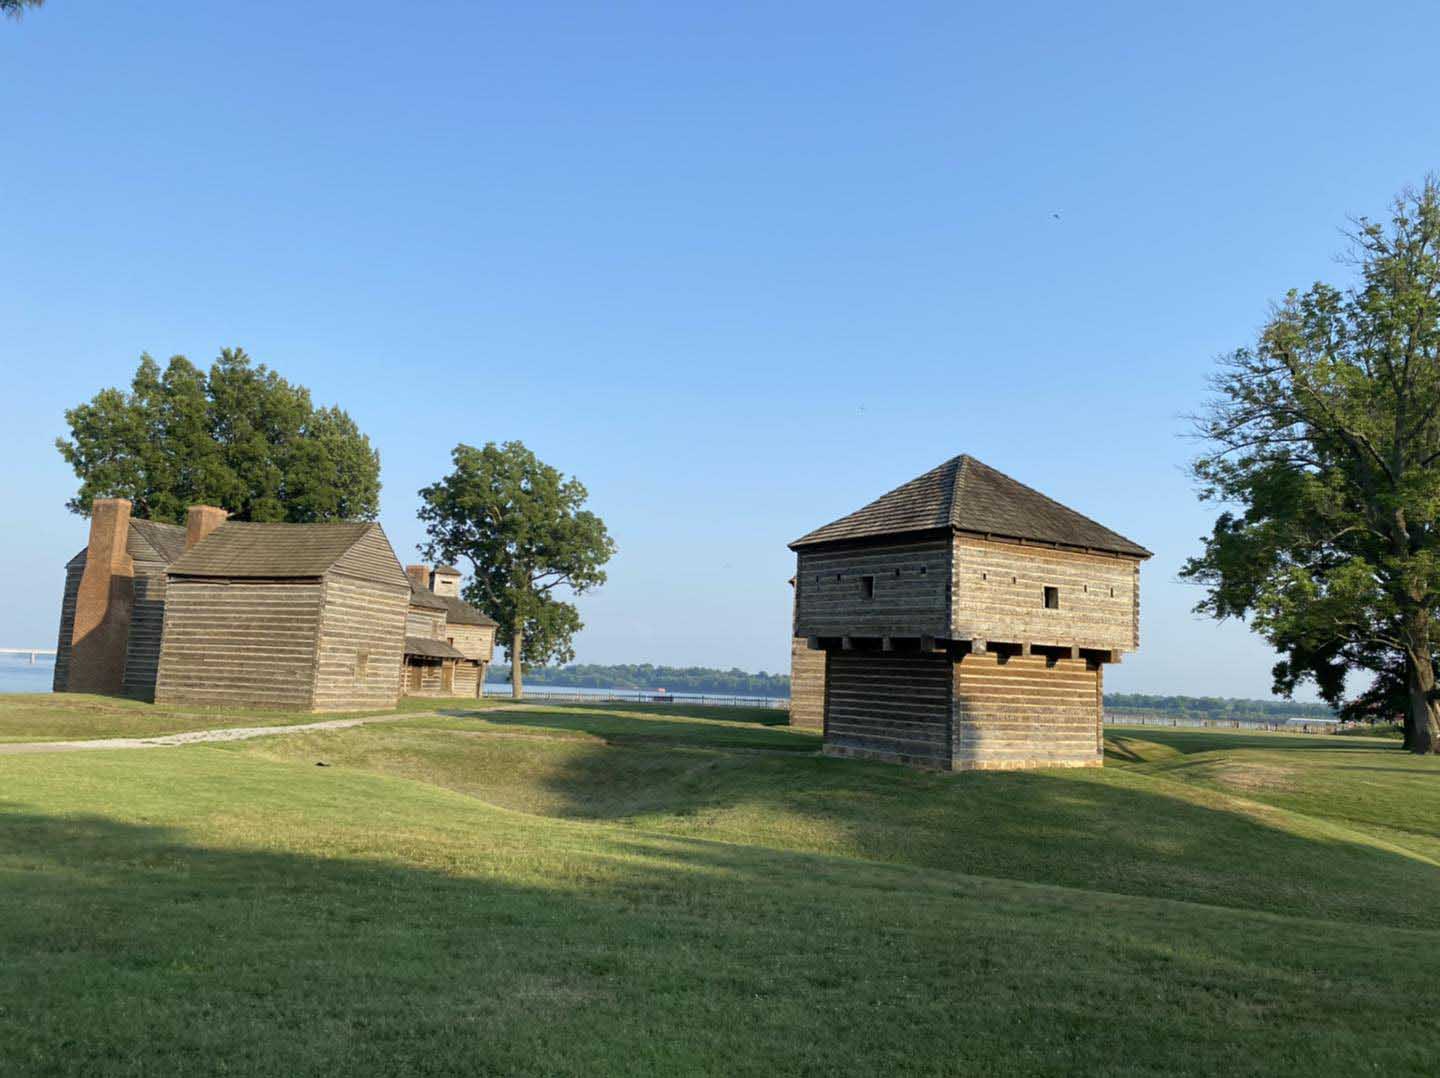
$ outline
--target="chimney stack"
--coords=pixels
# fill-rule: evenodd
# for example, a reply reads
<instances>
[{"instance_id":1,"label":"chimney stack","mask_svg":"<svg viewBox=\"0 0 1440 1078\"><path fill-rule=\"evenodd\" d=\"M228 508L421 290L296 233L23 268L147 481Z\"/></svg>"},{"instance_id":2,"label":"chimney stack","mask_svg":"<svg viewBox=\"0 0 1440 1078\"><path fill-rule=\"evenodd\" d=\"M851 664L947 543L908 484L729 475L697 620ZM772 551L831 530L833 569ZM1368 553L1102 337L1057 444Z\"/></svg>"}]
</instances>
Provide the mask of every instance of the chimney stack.
<instances>
[{"instance_id":1,"label":"chimney stack","mask_svg":"<svg viewBox=\"0 0 1440 1078\"><path fill-rule=\"evenodd\" d=\"M77 692L120 693L123 687L130 616L133 603L133 562L127 551L132 502L124 498L94 499L91 510L90 532L85 567L78 587L71 643L71 662L67 690Z\"/></svg>"},{"instance_id":2,"label":"chimney stack","mask_svg":"<svg viewBox=\"0 0 1440 1078\"><path fill-rule=\"evenodd\" d=\"M222 508L205 505L195 505L187 509L185 550L188 550L204 539L226 520L229 514Z\"/></svg>"},{"instance_id":3,"label":"chimney stack","mask_svg":"<svg viewBox=\"0 0 1440 1078\"><path fill-rule=\"evenodd\" d=\"M429 589L429 571L427 566L423 565L408 565L405 570L407 575L411 581L413 586L425 589Z\"/></svg>"},{"instance_id":4,"label":"chimney stack","mask_svg":"<svg viewBox=\"0 0 1440 1078\"><path fill-rule=\"evenodd\" d=\"M451 566L442 565L436 567L430 577L430 587L437 595L458 597L461 574Z\"/></svg>"}]
</instances>

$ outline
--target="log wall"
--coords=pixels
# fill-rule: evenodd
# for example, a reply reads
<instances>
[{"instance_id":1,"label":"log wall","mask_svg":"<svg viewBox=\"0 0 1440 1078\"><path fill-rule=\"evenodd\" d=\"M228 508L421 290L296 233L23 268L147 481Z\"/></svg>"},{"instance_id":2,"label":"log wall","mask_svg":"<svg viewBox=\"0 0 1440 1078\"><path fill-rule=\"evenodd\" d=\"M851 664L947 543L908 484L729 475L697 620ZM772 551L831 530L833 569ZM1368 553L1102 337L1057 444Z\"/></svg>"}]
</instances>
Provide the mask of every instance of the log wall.
<instances>
[{"instance_id":1,"label":"log wall","mask_svg":"<svg viewBox=\"0 0 1440 1078\"><path fill-rule=\"evenodd\" d=\"M427 607L409 606L407 601L407 612L404 635L430 639L446 639L446 618L445 611L432 609Z\"/></svg>"},{"instance_id":2,"label":"log wall","mask_svg":"<svg viewBox=\"0 0 1440 1078\"><path fill-rule=\"evenodd\" d=\"M951 547L947 538L898 543L852 544L799 551L797 557L794 635L803 637L882 636L913 637L927 635L944 638L949 628L949 594ZM873 595L867 598L863 590L865 577L873 578Z\"/></svg>"},{"instance_id":3,"label":"log wall","mask_svg":"<svg viewBox=\"0 0 1440 1078\"><path fill-rule=\"evenodd\" d=\"M942 769L951 766L950 726L953 663L947 656L897 653L831 651L826 653L824 729L824 752L829 755L856 756Z\"/></svg>"},{"instance_id":4,"label":"log wall","mask_svg":"<svg viewBox=\"0 0 1440 1078\"><path fill-rule=\"evenodd\" d=\"M444 661L411 656L406 659L403 674L402 694L410 696L447 697L453 695L453 689L447 692L444 682Z\"/></svg>"},{"instance_id":5,"label":"log wall","mask_svg":"<svg viewBox=\"0 0 1440 1078\"><path fill-rule=\"evenodd\" d=\"M457 662L454 677L454 696L459 697L465 697L469 698L479 696L479 689L482 683L481 678L484 667L480 662Z\"/></svg>"},{"instance_id":6,"label":"log wall","mask_svg":"<svg viewBox=\"0 0 1440 1078\"><path fill-rule=\"evenodd\" d=\"M164 631L155 697L157 703L175 706L273 708L308 711L313 706L315 670L323 586L321 580L269 582L218 582L179 577L170 579L165 604Z\"/></svg>"},{"instance_id":7,"label":"log wall","mask_svg":"<svg viewBox=\"0 0 1440 1078\"><path fill-rule=\"evenodd\" d=\"M151 554L149 558L136 557L134 561L133 595L122 688L124 694L153 701L162 643L168 565ZM136 544L132 538L132 552Z\"/></svg>"},{"instance_id":8,"label":"log wall","mask_svg":"<svg viewBox=\"0 0 1440 1078\"><path fill-rule=\"evenodd\" d=\"M948 637L961 640L972 639L1133 651L1138 645L1138 559L1081 553L957 536L954 541L952 588L954 610ZM1048 585L1059 589L1059 609L1044 608L1044 588Z\"/></svg>"},{"instance_id":9,"label":"log wall","mask_svg":"<svg viewBox=\"0 0 1440 1078\"><path fill-rule=\"evenodd\" d=\"M63 589L52 691L57 692L67 692L75 611L79 585L85 566L85 553L83 552L67 563L65 581Z\"/></svg>"},{"instance_id":10,"label":"log wall","mask_svg":"<svg viewBox=\"0 0 1440 1078\"><path fill-rule=\"evenodd\" d=\"M789 725L818 730L823 729L826 657L823 651L809 648L805 637L792 638Z\"/></svg>"},{"instance_id":11,"label":"log wall","mask_svg":"<svg viewBox=\"0 0 1440 1078\"><path fill-rule=\"evenodd\" d=\"M1004 663L993 653L967 655L953 664L953 742L952 765L956 770L1102 766L1102 668L1076 659L1048 660L1041 656L1008 658Z\"/></svg>"},{"instance_id":12,"label":"log wall","mask_svg":"<svg viewBox=\"0 0 1440 1078\"><path fill-rule=\"evenodd\" d=\"M318 659L313 706L318 712L395 707L399 696L406 618L410 594L408 583L388 584L333 573L325 579L318 645Z\"/></svg>"},{"instance_id":13,"label":"log wall","mask_svg":"<svg viewBox=\"0 0 1440 1078\"><path fill-rule=\"evenodd\" d=\"M471 660L488 663L492 660L495 630L494 626L485 626L451 623L447 621L442 635L451 642L454 647Z\"/></svg>"}]
</instances>

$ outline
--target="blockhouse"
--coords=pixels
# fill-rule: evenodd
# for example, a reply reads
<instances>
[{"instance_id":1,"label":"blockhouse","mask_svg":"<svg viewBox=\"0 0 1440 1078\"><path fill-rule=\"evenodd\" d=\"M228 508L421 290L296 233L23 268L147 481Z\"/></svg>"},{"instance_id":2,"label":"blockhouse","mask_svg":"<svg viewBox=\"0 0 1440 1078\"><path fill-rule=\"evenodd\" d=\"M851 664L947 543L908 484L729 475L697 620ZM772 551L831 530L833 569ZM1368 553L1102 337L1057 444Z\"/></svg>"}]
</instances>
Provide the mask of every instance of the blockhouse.
<instances>
[{"instance_id":1,"label":"blockhouse","mask_svg":"<svg viewBox=\"0 0 1440 1078\"><path fill-rule=\"evenodd\" d=\"M967 455L961 455L789 545L797 554L793 619L792 716L820 716L826 754L875 758L941 770L1101 765L1103 668L1139 645L1139 568L1148 550Z\"/></svg>"}]
</instances>

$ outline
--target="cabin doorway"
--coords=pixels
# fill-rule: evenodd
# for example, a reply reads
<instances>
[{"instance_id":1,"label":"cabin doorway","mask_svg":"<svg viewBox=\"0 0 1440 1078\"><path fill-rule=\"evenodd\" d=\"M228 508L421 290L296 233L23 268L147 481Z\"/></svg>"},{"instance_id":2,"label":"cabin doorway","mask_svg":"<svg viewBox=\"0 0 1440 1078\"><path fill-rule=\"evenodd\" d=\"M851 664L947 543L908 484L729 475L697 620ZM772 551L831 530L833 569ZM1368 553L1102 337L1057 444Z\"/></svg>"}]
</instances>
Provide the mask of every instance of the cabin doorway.
<instances>
[{"instance_id":1,"label":"cabin doorway","mask_svg":"<svg viewBox=\"0 0 1440 1078\"><path fill-rule=\"evenodd\" d=\"M450 696L454 696L454 683L455 663L452 661L445 661L442 666L442 690L445 695Z\"/></svg>"},{"instance_id":2,"label":"cabin doorway","mask_svg":"<svg viewBox=\"0 0 1440 1078\"><path fill-rule=\"evenodd\" d=\"M407 666L408 676L408 688L411 693L419 692L422 686L423 669L421 665L417 663L412 663Z\"/></svg>"}]
</instances>

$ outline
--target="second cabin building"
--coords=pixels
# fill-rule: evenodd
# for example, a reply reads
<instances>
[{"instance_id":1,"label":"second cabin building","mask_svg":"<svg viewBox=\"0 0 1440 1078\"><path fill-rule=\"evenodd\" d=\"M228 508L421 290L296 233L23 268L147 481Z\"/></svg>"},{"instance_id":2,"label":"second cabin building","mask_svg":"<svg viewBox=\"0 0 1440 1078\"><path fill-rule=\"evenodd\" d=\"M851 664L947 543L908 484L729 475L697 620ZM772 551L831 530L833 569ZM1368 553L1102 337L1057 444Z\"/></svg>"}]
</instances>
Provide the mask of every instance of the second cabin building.
<instances>
[{"instance_id":1,"label":"second cabin building","mask_svg":"<svg viewBox=\"0 0 1440 1078\"><path fill-rule=\"evenodd\" d=\"M863 508L796 540L792 715L822 724L826 754L867 757L939 769L1099 766L1102 762L1103 668L1139 646L1139 566L1150 551L964 454L903 485Z\"/></svg>"}]
</instances>

